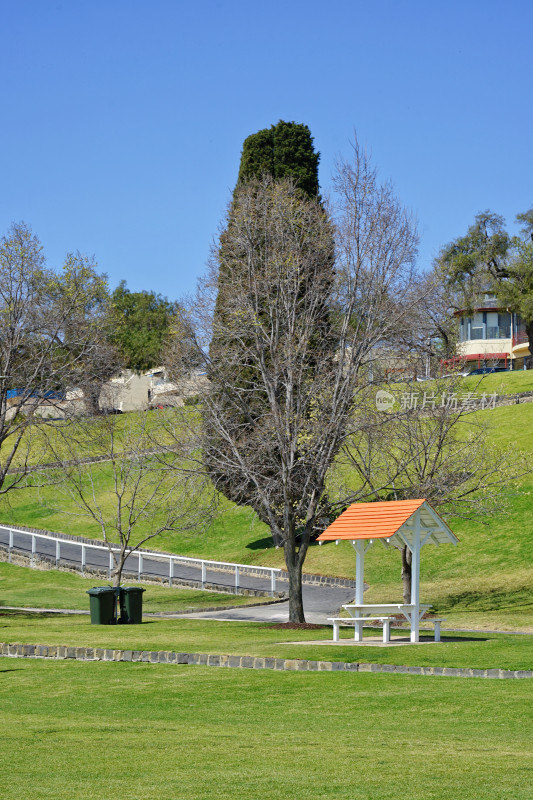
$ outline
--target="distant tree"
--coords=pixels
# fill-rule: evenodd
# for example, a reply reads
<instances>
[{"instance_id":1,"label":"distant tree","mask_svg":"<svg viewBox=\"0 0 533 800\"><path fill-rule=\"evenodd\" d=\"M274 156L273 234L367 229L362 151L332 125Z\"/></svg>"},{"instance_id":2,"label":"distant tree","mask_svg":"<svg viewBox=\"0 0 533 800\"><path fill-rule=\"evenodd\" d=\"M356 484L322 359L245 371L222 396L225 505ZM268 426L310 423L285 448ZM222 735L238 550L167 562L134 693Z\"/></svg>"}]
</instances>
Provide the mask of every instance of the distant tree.
<instances>
[{"instance_id":1,"label":"distant tree","mask_svg":"<svg viewBox=\"0 0 533 800\"><path fill-rule=\"evenodd\" d=\"M525 327L530 355L530 366L533 367L533 207L526 212L517 215L516 219L523 224L522 236L516 236L511 239L510 257L507 266L507 274L505 278L498 282L497 294L501 302L520 315Z\"/></svg>"},{"instance_id":2,"label":"distant tree","mask_svg":"<svg viewBox=\"0 0 533 800\"><path fill-rule=\"evenodd\" d=\"M111 335L111 341L117 348L122 357L126 367L137 372L142 372L160 364L165 342L170 332L173 319L178 312L179 305L160 295L150 291L131 292L126 286L126 282L122 281L112 294L111 300L112 308L113 331Z\"/></svg>"},{"instance_id":3,"label":"distant tree","mask_svg":"<svg viewBox=\"0 0 533 800\"><path fill-rule=\"evenodd\" d=\"M68 415L70 406L64 402L67 391L77 387L91 387L99 384L108 375L110 354L106 339L106 301L107 293L105 276L98 275L92 262L78 254L69 254L62 271L56 272L46 267L40 241L24 223L14 224L0 242L0 494L25 485L26 477L33 467L47 457L40 431L45 431L47 424L41 413L45 404L51 417ZM8 477L8 471L17 468L16 474Z\"/></svg>"},{"instance_id":4,"label":"distant tree","mask_svg":"<svg viewBox=\"0 0 533 800\"><path fill-rule=\"evenodd\" d=\"M459 237L443 248L439 256L439 261L445 268L450 280L462 290L465 301L475 302L480 290L506 277L506 265L511 239L504 226L504 218L489 211L476 215L475 221L464 236Z\"/></svg>"},{"instance_id":5,"label":"distant tree","mask_svg":"<svg viewBox=\"0 0 533 800\"><path fill-rule=\"evenodd\" d=\"M238 177L238 184L253 178L260 180L265 174L276 180L291 178L296 186L310 197L317 197L319 192L318 173L319 153L314 151L313 138L307 125L291 122L279 121L277 124L251 135L244 141Z\"/></svg>"},{"instance_id":6,"label":"distant tree","mask_svg":"<svg viewBox=\"0 0 533 800\"><path fill-rule=\"evenodd\" d=\"M62 270L51 279L48 285L48 292L58 314L63 312L65 323L57 336L57 344L62 343L65 362L73 364L70 374L71 386L82 389L86 412L93 416L101 412L99 401L102 387L117 371L121 364L120 357L110 339L113 326L110 317L110 299L107 276L97 272L97 265L93 259L76 252L67 254Z\"/></svg>"},{"instance_id":7,"label":"distant tree","mask_svg":"<svg viewBox=\"0 0 533 800\"><path fill-rule=\"evenodd\" d=\"M516 216L517 221L523 223L522 236L510 236L506 229L504 218L489 211L478 214L465 235L456 239L442 249L437 261L438 267L449 283L459 294L464 309L471 309L478 305L484 291L495 295L501 303L521 316L528 338L530 353L533 357L533 273L533 208Z\"/></svg>"}]
</instances>

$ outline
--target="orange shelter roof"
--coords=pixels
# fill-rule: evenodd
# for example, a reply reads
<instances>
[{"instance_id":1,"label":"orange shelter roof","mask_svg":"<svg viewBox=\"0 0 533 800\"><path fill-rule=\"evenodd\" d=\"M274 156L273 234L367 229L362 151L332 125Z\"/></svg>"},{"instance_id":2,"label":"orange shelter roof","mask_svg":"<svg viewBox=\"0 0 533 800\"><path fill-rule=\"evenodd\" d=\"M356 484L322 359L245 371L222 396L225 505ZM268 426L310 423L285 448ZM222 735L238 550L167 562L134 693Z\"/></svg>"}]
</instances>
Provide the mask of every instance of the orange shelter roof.
<instances>
[{"instance_id":1,"label":"orange shelter roof","mask_svg":"<svg viewBox=\"0 0 533 800\"><path fill-rule=\"evenodd\" d=\"M391 538L423 504L428 502L424 499L413 499L411 500L354 503L345 511L318 537L317 541L369 539L374 538Z\"/></svg>"}]
</instances>

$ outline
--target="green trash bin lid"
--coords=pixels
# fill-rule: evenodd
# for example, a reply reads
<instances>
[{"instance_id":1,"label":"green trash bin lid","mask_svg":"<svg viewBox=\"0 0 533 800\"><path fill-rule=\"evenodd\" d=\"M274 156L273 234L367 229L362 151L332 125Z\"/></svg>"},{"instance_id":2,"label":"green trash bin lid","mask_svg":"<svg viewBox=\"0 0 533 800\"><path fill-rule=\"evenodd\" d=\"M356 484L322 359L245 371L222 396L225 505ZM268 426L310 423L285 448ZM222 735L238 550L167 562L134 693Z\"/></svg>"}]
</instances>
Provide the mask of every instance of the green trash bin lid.
<instances>
[{"instance_id":1,"label":"green trash bin lid","mask_svg":"<svg viewBox=\"0 0 533 800\"><path fill-rule=\"evenodd\" d=\"M147 590L144 589L146 588L140 587L135 587L132 586L128 587L121 587L121 591L125 593L141 593Z\"/></svg>"},{"instance_id":2,"label":"green trash bin lid","mask_svg":"<svg viewBox=\"0 0 533 800\"><path fill-rule=\"evenodd\" d=\"M97 596L101 594L111 593L115 593L115 588L108 586L102 587L93 587L85 592L92 596Z\"/></svg>"}]
</instances>

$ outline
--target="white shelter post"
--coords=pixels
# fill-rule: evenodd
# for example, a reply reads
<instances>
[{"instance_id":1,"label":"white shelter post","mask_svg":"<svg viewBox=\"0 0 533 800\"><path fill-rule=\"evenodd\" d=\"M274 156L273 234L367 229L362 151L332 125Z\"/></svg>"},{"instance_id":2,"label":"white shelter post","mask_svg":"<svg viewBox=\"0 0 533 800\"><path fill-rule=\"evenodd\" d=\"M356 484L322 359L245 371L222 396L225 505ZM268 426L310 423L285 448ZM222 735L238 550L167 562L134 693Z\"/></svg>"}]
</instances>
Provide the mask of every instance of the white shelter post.
<instances>
[{"instance_id":1,"label":"white shelter post","mask_svg":"<svg viewBox=\"0 0 533 800\"><path fill-rule=\"evenodd\" d=\"M419 641L420 603L420 565L421 533L420 510L416 510L415 521L411 551L411 603L414 607L411 613L411 631L410 640L413 644Z\"/></svg>"},{"instance_id":2,"label":"white shelter post","mask_svg":"<svg viewBox=\"0 0 533 800\"><path fill-rule=\"evenodd\" d=\"M356 605L363 605L364 601L363 597L364 593L364 558L366 549L364 540L355 540L352 543L356 551L356 576L355 599ZM363 641L363 622L355 622L354 639L357 641Z\"/></svg>"},{"instance_id":3,"label":"white shelter post","mask_svg":"<svg viewBox=\"0 0 533 800\"><path fill-rule=\"evenodd\" d=\"M365 542L364 540L357 540L353 543L356 551L356 583L355 600L356 604L360 605L364 603L363 594L364 596L364 572Z\"/></svg>"}]
</instances>

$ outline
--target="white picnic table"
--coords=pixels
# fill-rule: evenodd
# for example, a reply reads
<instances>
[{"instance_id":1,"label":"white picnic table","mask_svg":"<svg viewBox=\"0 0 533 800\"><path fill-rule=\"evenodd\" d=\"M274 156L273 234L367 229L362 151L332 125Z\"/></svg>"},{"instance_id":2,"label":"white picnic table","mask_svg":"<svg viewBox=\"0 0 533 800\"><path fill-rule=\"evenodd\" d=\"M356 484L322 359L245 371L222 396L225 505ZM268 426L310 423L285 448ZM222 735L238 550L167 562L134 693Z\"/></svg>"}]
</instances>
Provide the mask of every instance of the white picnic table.
<instances>
[{"instance_id":1,"label":"white picnic table","mask_svg":"<svg viewBox=\"0 0 533 800\"><path fill-rule=\"evenodd\" d=\"M395 614L402 614L410 625L412 625L413 616L416 611L418 615L417 623L432 605L420 604L390 603L386 604L349 603L342 606L354 620L354 637L355 641L362 641L363 637L363 626L365 617L372 617L385 619ZM384 623L384 630L387 634L383 641L390 641L390 618Z\"/></svg>"}]
</instances>

